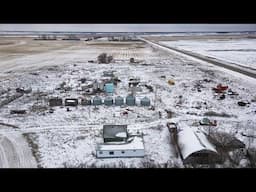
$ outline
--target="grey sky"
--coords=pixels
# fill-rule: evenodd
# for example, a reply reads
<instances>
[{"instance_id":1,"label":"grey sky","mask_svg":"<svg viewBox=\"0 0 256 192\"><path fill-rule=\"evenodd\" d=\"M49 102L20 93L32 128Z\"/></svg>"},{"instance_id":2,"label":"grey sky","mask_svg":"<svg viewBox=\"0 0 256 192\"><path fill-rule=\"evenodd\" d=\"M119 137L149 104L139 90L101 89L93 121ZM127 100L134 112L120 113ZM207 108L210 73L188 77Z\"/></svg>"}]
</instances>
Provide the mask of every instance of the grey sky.
<instances>
[{"instance_id":1,"label":"grey sky","mask_svg":"<svg viewBox=\"0 0 256 192\"><path fill-rule=\"evenodd\" d=\"M256 24L0 24L0 31L60 31L83 32L198 32L211 31L213 32L218 31L222 32L231 31L256 31Z\"/></svg>"}]
</instances>

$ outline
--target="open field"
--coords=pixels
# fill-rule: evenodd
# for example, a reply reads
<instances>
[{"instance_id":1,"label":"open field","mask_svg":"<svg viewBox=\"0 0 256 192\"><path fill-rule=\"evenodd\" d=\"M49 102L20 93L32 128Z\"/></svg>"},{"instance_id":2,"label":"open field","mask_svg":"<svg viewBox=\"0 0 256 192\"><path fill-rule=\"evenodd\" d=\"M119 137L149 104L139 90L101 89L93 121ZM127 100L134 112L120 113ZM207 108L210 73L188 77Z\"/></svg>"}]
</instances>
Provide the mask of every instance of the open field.
<instances>
[{"instance_id":1,"label":"open field","mask_svg":"<svg viewBox=\"0 0 256 192\"><path fill-rule=\"evenodd\" d=\"M235 136L244 142L247 147L256 147L256 143L242 135L255 133L256 109L255 95L256 91L255 80L233 72L227 72L213 65L192 60L184 56L154 48L144 42L123 42L93 41L89 42L77 41L34 41L28 38L7 38L0 41L0 57L0 89L9 91L1 95L14 94L16 87L32 87L32 92L16 99L0 108L0 122L17 126L18 128L4 126L0 127L0 167L16 166L23 164L12 161L14 152L8 156L4 150L7 141L11 151L19 151L16 143L23 143L24 151L29 149L33 152L27 157L30 164L23 165L29 167L35 167L32 159L36 159L37 167L183 167L181 159L177 157L171 144L171 139L165 123L172 121L182 123L209 133L209 128L195 124L209 112L226 115L209 117L218 121L217 127L209 127L214 131L223 131ZM78 83L81 78L85 78L89 81L101 78L103 72L108 70L115 70L118 77L121 81L114 90L113 97L120 96L126 97L130 93L128 89L128 81L130 76L138 76L144 84L152 86L155 91L152 92L143 86L141 91L136 93L138 105L129 107L109 106L99 106L95 108L91 106L84 106L70 107L71 111L67 111L65 107L54 107L54 112L50 114L47 99L52 96L59 96L63 98L78 98L86 96L84 92L78 90ZM103 124L127 124L129 130L134 131L138 130L144 132L145 158L96 159L95 155L95 148L97 143L102 142L102 128ZM227 85L240 94L235 97L227 97L223 100L217 100L211 89L219 83ZM108 64L89 63L88 60L96 60L98 55L104 52L113 56L115 61ZM145 96L151 99L151 105L155 105L155 110L145 107L139 106L139 99ZM56 89L62 82L68 82L72 89L65 92ZM25 109L27 114L10 114L11 109ZM244 107L236 105L239 100L248 100L251 104ZM43 111L32 110L34 105L46 107ZM173 116L170 120L165 110L173 111ZM135 58L140 63L129 63L131 57ZM172 85L167 83L170 78L176 83ZM127 115L122 114L128 107L129 111ZM104 92L99 94L102 98L106 96ZM43 92L46 96L40 96L39 92ZM21 155L16 155L20 159L25 158ZM219 167L230 167L226 164ZM239 163L234 167L242 167ZM29 145L25 146L26 140Z\"/></svg>"}]
</instances>

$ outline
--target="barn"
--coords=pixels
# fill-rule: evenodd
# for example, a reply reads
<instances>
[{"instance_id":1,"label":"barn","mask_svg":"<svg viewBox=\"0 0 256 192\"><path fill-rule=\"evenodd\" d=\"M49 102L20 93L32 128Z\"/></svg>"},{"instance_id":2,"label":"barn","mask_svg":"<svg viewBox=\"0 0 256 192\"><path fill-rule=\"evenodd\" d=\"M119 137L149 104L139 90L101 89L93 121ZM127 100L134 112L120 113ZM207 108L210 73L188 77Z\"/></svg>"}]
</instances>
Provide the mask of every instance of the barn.
<instances>
[{"instance_id":1,"label":"barn","mask_svg":"<svg viewBox=\"0 0 256 192\"><path fill-rule=\"evenodd\" d=\"M178 143L183 161L184 164L205 164L218 163L220 160L220 156L217 152L214 146L207 140L206 136L203 132L199 130L195 130L189 127L184 127L178 131Z\"/></svg>"}]
</instances>

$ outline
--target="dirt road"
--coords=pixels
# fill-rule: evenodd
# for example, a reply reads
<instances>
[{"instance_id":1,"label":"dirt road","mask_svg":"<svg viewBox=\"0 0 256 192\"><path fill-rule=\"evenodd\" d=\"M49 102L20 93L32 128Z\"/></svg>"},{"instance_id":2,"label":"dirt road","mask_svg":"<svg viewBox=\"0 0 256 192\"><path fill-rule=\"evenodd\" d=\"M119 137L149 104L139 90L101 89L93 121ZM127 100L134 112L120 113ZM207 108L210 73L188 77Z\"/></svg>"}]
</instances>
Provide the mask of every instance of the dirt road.
<instances>
[{"instance_id":1,"label":"dirt road","mask_svg":"<svg viewBox=\"0 0 256 192\"><path fill-rule=\"evenodd\" d=\"M6 135L1 134L0 137L0 168L36 168L37 164L34 157L33 157L30 149L28 145L22 135L17 133L15 134L4 134Z\"/></svg>"}]
</instances>

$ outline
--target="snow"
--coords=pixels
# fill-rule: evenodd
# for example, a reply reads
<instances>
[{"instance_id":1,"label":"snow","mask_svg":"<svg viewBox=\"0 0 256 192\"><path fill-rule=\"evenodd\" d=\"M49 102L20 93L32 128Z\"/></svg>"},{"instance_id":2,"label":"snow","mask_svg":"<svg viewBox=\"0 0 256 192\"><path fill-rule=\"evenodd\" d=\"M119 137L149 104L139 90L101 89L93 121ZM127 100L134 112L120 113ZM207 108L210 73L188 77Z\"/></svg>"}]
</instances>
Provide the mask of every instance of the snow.
<instances>
[{"instance_id":1,"label":"snow","mask_svg":"<svg viewBox=\"0 0 256 192\"><path fill-rule=\"evenodd\" d=\"M159 42L165 45L175 47L181 49L198 53L207 56L212 57L226 61L240 66L247 67L254 69L256 69L256 39L238 39L234 40L189 40L167 41L163 41Z\"/></svg>"},{"instance_id":2,"label":"snow","mask_svg":"<svg viewBox=\"0 0 256 192\"><path fill-rule=\"evenodd\" d=\"M194 131L198 129L205 132L212 131L223 131L235 135L249 146L249 139L243 136L241 132L246 134L255 128L255 114L256 103L252 101L248 107L237 106L237 102L241 100L250 100L255 97L256 89L255 80L250 81L242 76L238 76L234 73L229 73L219 67L191 59L175 52L165 52L159 49L152 48L148 45L142 43L136 44L132 43L120 46L114 45L75 42L78 43L61 49L7 59L0 61L1 89L12 88L9 94L13 94L16 87L32 87L32 93L26 94L20 98L0 108L0 122L12 124L18 126L18 130L11 128L0 128L0 134L14 134L27 133L38 147L37 152L38 157L37 164L41 167L51 168L55 167L88 167L92 166L99 167L107 165L113 167L122 163L127 167L143 167L142 163L149 162L163 166L170 161L170 167L182 167L181 159L176 156L166 124L169 121L174 121L178 124L184 123ZM79 79L84 78L91 82L102 77L103 71L115 70L117 76L121 81L114 90L113 98L119 96L126 97L128 93L128 82L130 76L140 77L141 81L157 89L157 93L151 92L142 85L142 91L136 93L136 101L146 96L155 104L155 111L147 107L136 106L126 107L101 105L96 108L92 106L85 106L69 107L71 111L67 112L65 107L54 107L54 113L48 113L49 108L44 112L30 112L31 107L38 103L47 107L47 98L54 95L63 98L75 98L84 97L83 93L76 88ZM96 159L95 154L97 144L103 142L102 131L104 124L127 124L130 131L143 133L143 137L145 152L145 157L141 159L132 158L110 159ZM227 95L225 100L217 100L211 89L219 83L226 84L234 91L239 92L238 96L233 98ZM231 117L209 117L210 120L217 120L217 126L208 128L194 124L204 117L204 113L210 111L227 114ZM117 59L115 63L107 64L88 63L88 59L95 60L102 51L112 55ZM22 115L11 115L9 110L21 107L28 109L28 114ZM68 82L73 89L65 93L54 89L64 82ZM129 64L130 56L144 61L139 64ZM47 93L47 97L42 97L37 101L37 90ZM173 118L168 119L165 109L173 111ZM198 135L207 148L211 148L198 132ZM202 147L197 143L187 153ZM169 79L173 79L176 84L171 86L167 83ZM196 84L202 85L201 92L194 88ZM103 93L98 95L102 98L108 96ZM251 142L251 147L256 146L256 142ZM128 111L128 115L123 115L123 111ZM37 71L38 75L30 74ZM212 80L206 83L204 79ZM163 114L159 118L159 112ZM165 79L159 78L164 75ZM11 70L11 73L5 73Z\"/></svg>"},{"instance_id":3,"label":"snow","mask_svg":"<svg viewBox=\"0 0 256 192\"><path fill-rule=\"evenodd\" d=\"M116 134L116 137L126 138L127 136L126 132L120 132Z\"/></svg>"}]
</instances>

